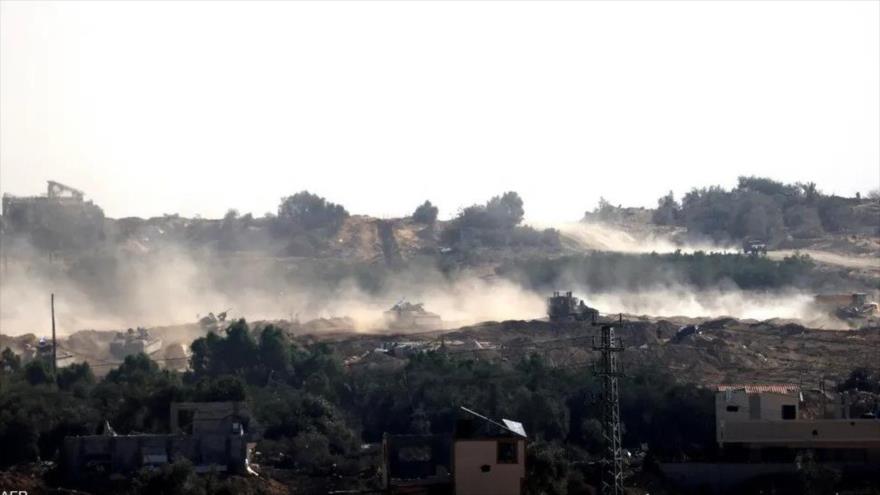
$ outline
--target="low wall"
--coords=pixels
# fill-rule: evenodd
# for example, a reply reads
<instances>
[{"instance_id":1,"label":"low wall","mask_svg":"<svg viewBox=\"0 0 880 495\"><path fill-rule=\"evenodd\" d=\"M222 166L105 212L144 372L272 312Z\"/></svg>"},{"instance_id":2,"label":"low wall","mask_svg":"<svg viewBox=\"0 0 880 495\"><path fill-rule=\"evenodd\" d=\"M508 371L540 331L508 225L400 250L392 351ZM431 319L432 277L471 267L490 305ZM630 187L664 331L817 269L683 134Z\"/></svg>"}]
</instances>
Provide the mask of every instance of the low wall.
<instances>
[{"instance_id":1,"label":"low wall","mask_svg":"<svg viewBox=\"0 0 880 495\"><path fill-rule=\"evenodd\" d=\"M859 448L880 449L880 419L851 419L823 420L755 421L725 422L721 431L719 440L724 443L740 443L753 445L810 448Z\"/></svg>"}]
</instances>

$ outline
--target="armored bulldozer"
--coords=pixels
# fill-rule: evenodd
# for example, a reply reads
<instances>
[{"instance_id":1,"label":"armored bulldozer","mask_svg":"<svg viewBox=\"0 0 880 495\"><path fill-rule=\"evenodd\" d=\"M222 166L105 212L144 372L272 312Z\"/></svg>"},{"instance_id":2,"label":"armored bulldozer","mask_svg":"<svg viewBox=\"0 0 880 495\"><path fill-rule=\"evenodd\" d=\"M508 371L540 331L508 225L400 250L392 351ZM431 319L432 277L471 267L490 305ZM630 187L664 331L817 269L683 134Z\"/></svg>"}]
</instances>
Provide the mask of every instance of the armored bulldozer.
<instances>
[{"instance_id":1,"label":"armored bulldozer","mask_svg":"<svg viewBox=\"0 0 880 495\"><path fill-rule=\"evenodd\" d=\"M145 328L138 327L136 331L130 328L124 333L119 331L110 345L110 351L112 355L120 359L130 355L142 353L149 355L153 354L160 350L162 346L162 340L158 338L151 336Z\"/></svg>"},{"instance_id":2,"label":"armored bulldozer","mask_svg":"<svg viewBox=\"0 0 880 495\"><path fill-rule=\"evenodd\" d=\"M548 299L547 312L550 321L555 322L590 321L595 321L598 317L598 310L597 310L586 305L583 300L573 296L571 290L563 294L557 291Z\"/></svg>"},{"instance_id":3,"label":"armored bulldozer","mask_svg":"<svg viewBox=\"0 0 880 495\"><path fill-rule=\"evenodd\" d=\"M814 300L817 305L838 317L844 319L850 319L867 318L878 314L878 304L869 300L868 294L862 293L853 293L851 294L827 294L815 296Z\"/></svg>"},{"instance_id":4,"label":"armored bulldozer","mask_svg":"<svg viewBox=\"0 0 880 495\"><path fill-rule=\"evenodd\" d=\"M422 303L411 303L405 300L401 300L388 310L384 312L385 321L388 329L436 329L442 327L442 320L440 316L425 310Z\"/></svg>"}]
</instances>

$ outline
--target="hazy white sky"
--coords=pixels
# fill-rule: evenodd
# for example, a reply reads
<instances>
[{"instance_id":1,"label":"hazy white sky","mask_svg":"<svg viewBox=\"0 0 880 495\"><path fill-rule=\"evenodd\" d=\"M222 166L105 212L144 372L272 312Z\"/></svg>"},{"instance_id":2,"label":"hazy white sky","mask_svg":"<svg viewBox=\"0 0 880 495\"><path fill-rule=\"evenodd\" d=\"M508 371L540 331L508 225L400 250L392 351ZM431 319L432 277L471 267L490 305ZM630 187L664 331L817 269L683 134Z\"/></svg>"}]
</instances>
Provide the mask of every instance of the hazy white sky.
<instances>
[{"instance_id":1,"label":"hazy white sky","mask_svg":"<svg viewBox=\"0 0 880 495\"><path fill-rule=\"evenodd\" d=\"M83 188L111 217L173 213L221 216L229 207L259 215L276 209L280 197L306 188L343 204L352 212L380 215L405 215L426 198L436 202L446 218L459 208L512 188L524 197L528 218L545 221L576 219L602 195L616 203L652 205L663 192L713 184L732 185L738 175L760 174L787 181L816 181L823 191L850 194L880 187L880 2L513 2L267 2L263 3L203 2L1 2L0 11L0 191L23 195L42 192L46 178Z\"/></svg>"}]
</instances>

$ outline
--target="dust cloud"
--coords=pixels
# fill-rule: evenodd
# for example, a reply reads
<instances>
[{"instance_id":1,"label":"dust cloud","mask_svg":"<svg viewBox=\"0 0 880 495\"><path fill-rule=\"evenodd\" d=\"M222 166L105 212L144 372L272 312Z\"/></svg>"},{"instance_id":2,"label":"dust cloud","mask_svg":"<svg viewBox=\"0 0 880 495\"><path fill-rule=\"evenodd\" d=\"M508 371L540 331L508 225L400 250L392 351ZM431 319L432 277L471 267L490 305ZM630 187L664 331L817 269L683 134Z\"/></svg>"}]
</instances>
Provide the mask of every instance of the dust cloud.
<instances>
[{"instance_id":1,"label":"dust cloud","mask_svg":"<svg viewBox=\"0 0 880 495\"><path fill-rule=\"evenodd\" d=\"M50 334L49 294L55 292L57 329L61 336L85 329L115 330L138 326L153 327L194 323L209 312L229 311L230 317L244 317L250 320L300 320L340 317L350 318L356 330L370 331L384 328L383 312L402 299L423 303L426 310L440 315L447 329L489 320L532 319L545 317L545 295L506 278L481 276L466 270L448 277L431 265L414 264L405 269L386 272L381 283L367 291L354 274L331 281L308 265L320 261L252 255L222 255L210 250L185 249L171 244L145 252L121 248L92 253L73 260L62 261L34 255L26 246L16 246L4 259L0 281L0 331L6 335ZM843 326L812 306L812 296L796 292L756 293L730 288L699 290L669 281L669 285L594 292L570 276L559 290L573 290L600 312L664 316L709 317L727 316L746 319L792 318L817 327L836 328ZM585 249L618 251L629 253L684 251L725 251L730 247L696 243L682 244L666 233L631 234L608 225L583 223L555 226Z\"/></svg>"},{"instance_id":2,"label":"dust cloud","mask_svg":"<svg viewBox=\"0 0 880 495\"><path fill-rule=\"evenodd\" d=\"M683 253L692 253L697 251L727 253L734 253L738 251L734 246L717 244L707 240L687 239L679 239L676 232L670 229L664 230L643 226L641 230L625 230L612 224L597 222L571 222L547 226L558 229L562 235L573 242L575 247L583 250L619 252L626 253L671 253L679 250Z\"/></svg>"},{"instance_id":3,"label":"dust cloud","mask_svg":"<svg viewBox=\"0 0 880 495\"><path fill-rule=\"evenodd\" d=\"M808 326L816 328L847 328L845 324L815 306L812 295L795 292L755 293L734 289L722 289L700 290L683 286L649 288L623 292L618 291L590 293L584 290L588 303L607 313L619 313L665 317L680 316L698 318L732 317L739 319L766 320L771 319L796 320Z\"/></svg>"},{"instance_id":4,"label":"dust cloud","mask_svg":"<svg viewBox=\"0 0 880 495\"><path fill-rule=\"evenodd\" d=\"M391 282L390 287L379 294L367 294L358 289L350 287L335 294L348 309L346 315L354 319L360 330L379 330L385 326L383 312L400 300L424 303L424 309L442 316L444 328L453 328L485 321L495 321L516 319L527 320L544 317L546 309L545 297L505 279L486 279L465 274L452 280L444 280L438 275L428 282L414 282L410 280L396 280ZM325 307L318 317L331 316Z\"/></svg>"},{"instance_id":5,"label":"dust cloud","mask_svg":"<svg viewBox=\"0 0 880 495\"><path fill-rule=\"evenodd\" d=\"M47 336L51 330L49 295L55 292L57 329L61 336L85 329L114 330L138 326L155 327L197 322L200 316L228 310L230 317L244 317L250 320L309 320L319 318L346 317L352 319L356 330L377 330L385 325L383 313L401 299L423 303L426 310L441 315L445 326L462 325L491 320L540 318L544 312L544 298L507 280L481 278L474 274L463 273L450 279L432 267L416 265L387 278L377 290L365 291L352 276L335 283L327 281L303 268L303 259L291 264L285 260L267 257L222 256L210 251L191 251L171 246L149 253L133 253L121 250L110 253L98 253L69 264L28 256L10 257L0 282L0 330L7 335L30 333Z\"/></svg>"}]
</instances>

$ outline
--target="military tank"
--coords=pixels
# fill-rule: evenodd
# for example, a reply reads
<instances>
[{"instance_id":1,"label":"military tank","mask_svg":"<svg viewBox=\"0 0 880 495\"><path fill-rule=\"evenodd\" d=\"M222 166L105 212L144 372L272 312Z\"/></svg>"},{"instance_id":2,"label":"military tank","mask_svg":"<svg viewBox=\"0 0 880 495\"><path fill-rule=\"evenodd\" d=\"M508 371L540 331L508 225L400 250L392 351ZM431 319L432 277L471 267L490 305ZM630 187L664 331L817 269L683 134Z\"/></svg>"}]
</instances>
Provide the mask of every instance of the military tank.
<instances>
[{"instance_id":1,"label":"military tank","mask_svg":"<svg viewBox=\"0 0 880 495\"><path fill-rule=\"evenodd\" d=\"M556 290L550 298L548 298L547 307L547 313L550 321L555 322L590 321L595 321L598 317L598 310L597 310L586 305L583 300L573 296L571 291L566 292L565 295Z\"/></svg>"},{"instance_id":2,"label":"military tank","mask_svg":"<svg viewBox=\"0 0 880 495\"><path fill-rule=\"evenodd\" d=\"M423 303L411 303L405 300L401 300L384 313L385 321L388 329L436 329L442 327L442 320L440 316L434 313L429 312L424 309Z\"/></svg>"},{"instance_id":3,"label":"military tank","mask_svg":"<svg viewBox=\"0 0 880 495\"><path fill-rule=\"evenodd\" d=\"M124 333L119 331L110 345L110 350L111 354L118 358L124 358L127 356L142 353L149 355L153 354L162 348L162 340L158 338L151 336L145 328L140 327L135 330L130 328Z\"/></svg>"}]
</instances>

